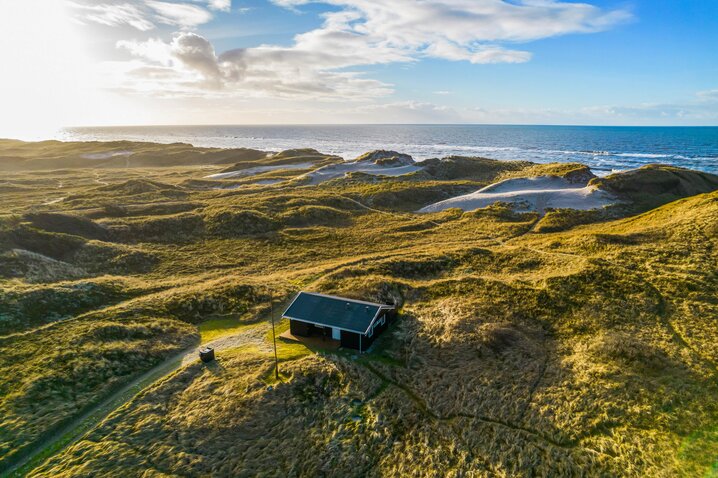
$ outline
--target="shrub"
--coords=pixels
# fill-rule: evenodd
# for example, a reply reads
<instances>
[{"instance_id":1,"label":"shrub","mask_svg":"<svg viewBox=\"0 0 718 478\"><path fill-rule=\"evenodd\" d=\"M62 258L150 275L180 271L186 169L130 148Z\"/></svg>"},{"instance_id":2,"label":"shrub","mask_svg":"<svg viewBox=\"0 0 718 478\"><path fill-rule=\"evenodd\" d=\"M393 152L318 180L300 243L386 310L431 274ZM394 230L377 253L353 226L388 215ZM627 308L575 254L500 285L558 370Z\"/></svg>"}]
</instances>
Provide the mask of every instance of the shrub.
<instances>
[{"instance_id":1,"label":"shrub","mask_svg":"<svg viewBox=\"0 0 718 478\"><path fill-rule=\"evenodd\" d=\"M545 215L538 223L533 230L538 233L547 233L567 230L579 225L588 224L604 220L607 218L605 211L595 210L555 209L548 209Z\"/></svg>"},{"instance_id":2,"label":"shrub","mask_svg":"<svg viewBox=\"0 0 718 478\"><path fill-rule=\"evenodd\" d=\"M204 220L201 215L189 213L158 217L147 217L130 222L124 223L126 227L114 228L115 235L121 239L130 242L188 242L193 240L204 233Z\"/></svg>"},{"instance_id":3,"label":"shrub","mask_svg":"<svg viewBox=\"0 0 718 478\"><path fill-rule=\"evenodd\" d=\"M34 227L51 232L64 233L84 237L90 239L95 239L104 240L108 238L108 232L105 228L91 220L83 217L69 214L49 213L31 213L25 215L24 219L30 222Z\"/></svg>"},{"instance_id":4,"label":"shrub","mask_svg":"<svg viewBox=\"0 0 718 478\"><path fill-rule=\"evenodd\" d=\"M205 218L207 230L210 234L222 237L233 237L267 233L277 229L278 225L272 218L260 212L253 210L229 209L221 209L219 210L211 210L205 213Z\"/></svg>"},{"instance_id":5,"label":"shrub","mask_svg":"<svg viewBox=\"0 0 718 478\"><path fill-rule=\"evenodd\" d=\"M128 288L126 284L119 280L106 280L101 280L59 283L51 286L12 289L7 291L0 290L0 335L24 330L103 306L114 303L131 296L139 292Z\"/></svg>"},{"instance_id":6,"label":"shrub","mask_svg":"<svg viewBox=\"0 0 718 478\"><path fill-rule=\"evenodd\" d=\"M330 207L309 205L290 210L280 216L283 223L289 226L297 227L316 226L345 226L351 223L351 217L349 213Z\"/></svg>"},{"instance_id":7,"label":"shrub","mask_svg":"<svg viewBox=\"0 0 718 478\"><path fill-rule=\"evenodd\" d=\"M13 230L10 234L11 240L17 247L41 254L58 260L62 260L71 254L75 252L85 244L86 240L81 237L69 234L48 232L23 224Z\"/></svg>"}]
</instances>

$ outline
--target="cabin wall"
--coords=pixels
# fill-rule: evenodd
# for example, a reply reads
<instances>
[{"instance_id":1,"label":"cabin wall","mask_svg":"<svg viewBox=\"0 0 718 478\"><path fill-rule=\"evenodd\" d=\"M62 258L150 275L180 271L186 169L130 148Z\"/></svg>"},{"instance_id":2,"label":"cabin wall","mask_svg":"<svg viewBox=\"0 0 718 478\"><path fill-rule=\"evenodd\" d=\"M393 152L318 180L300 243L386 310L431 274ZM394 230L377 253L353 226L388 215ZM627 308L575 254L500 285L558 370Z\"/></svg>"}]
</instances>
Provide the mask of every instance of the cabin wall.
<instances>
[{"instance_id":1,"label":"cabin wall","mask_svg":"<svg viewBox=\"0 0 718 478\"><path fill-rule=\"evenodd\" d=\"M382 332L388 328L390 321L396 316L390 311L383 311L377 318L373 324L371 332L363 335L359 333L340 330L340 341L341 347L357 350L365 351L373 344L375 340ZM315 336L324 336L329 338L333 338L332 327L323 327L300 321L290 319L290 330L293 335L302 337Z\"/></svg>"},{"instance_id":2,"label":"cabin wall","mask_svg":"<svg viewBox=\"0 0 718 478\"><path fill-rule=\"evenodd\" d=\"M362 336L361 345L361 349L360 349L362 352L367 350L373 343L377 335L373 334L372 336L364 335Z\"/></svg>"},{"instance_id":3,"label":"cabin wall","mask_svg":"<svg viewBox=\"0 0 718 478\"><path fill-rule=\"evenodd\" d=\"M308 337L310 334L311 329L311 325L307 323L295 320L290 320L290 330L291 334L295 336Z\"/></svg>"},{"instance_id":4,"label":"cabin wall","mask_svg":"<svg viewBox=\"0 0 718 478\"><path fill-rule=\"evenodd\" d=\"M368 349L373 344L376 339L382 332L388 328L391 317L388 313L389 311L384 311L378 316L370 330L367 334L362 336L361 345L361 350L364 351Z\"/></svg>"},{"instance_id":5,"label":"cabin wall","mask_svg":"<svg viewBox=\"0 0 718 478\"><path fill-rule=\"evenodd\" d=\"M332 338L332 328L327 326L321 326L297 320L290 320L290 331L292 335L304 337L316 336L323 337Z\"/></svg>"},{"instance_id":6,"label":"cabin wall","mask_svg":"<svg viewBox=\"0 0 718 478\"><path fill-rule=\"evenodd\" d=\"M391 313L392 311L383 311L380 315L376 320L373 329L373 335L377 335L381 333L388 328L389 324L393 319Z\"/></svg>"},{"instance_id":7,"label":"cabin wall","mask_svg":"<svg viewBox=\"0 0 718 478\"><path fill-rule=\"evenodd\" d=\"M358 350L360 341L359 340L360 334L354 332L350 332L342 330L341 335L340 341L341 347L347 348L354 349Z\"/></svg>"}]
</instances>

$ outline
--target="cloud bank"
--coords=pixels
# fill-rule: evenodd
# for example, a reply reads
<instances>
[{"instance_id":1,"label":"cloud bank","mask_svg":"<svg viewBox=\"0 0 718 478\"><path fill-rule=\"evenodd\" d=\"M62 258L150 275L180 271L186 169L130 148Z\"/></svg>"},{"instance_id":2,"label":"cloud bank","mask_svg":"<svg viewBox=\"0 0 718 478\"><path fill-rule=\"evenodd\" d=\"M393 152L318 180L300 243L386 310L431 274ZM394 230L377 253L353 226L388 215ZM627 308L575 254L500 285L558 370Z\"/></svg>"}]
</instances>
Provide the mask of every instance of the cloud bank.
<instances>
[{"instance_id":1,"label":"cloud bank","mask_svg":"<svg viewBox=\"0 0 718 478\"><path fill-rule=\"evenodd\" d=\"M208 40L193 30L213 19L213 11L231 11L231 0L197 0L192 2L144 1L76 4L84 20L111 26L127 25L141 31L149 31L161 24L179 27L170 39L159 37L141 40L121 40L116 46L134 56L132 61L110 65L124 77L116 87L124 90L169 95L228 95L262 97L359 100L388 95L394 90L391 85L369 78L363 70L374 65L417 62L427 58L483 64L528 62L533 54L515 46L521 43L568 34L591 33L607 29L630 18L626 10L606 10L587 4L553 0L272 0L279 6L296 10L313 2L335 9L323 15L321 27L296 35L290 46L267 45L230 50L218 54Z\"/></svg>"}]
</instances>

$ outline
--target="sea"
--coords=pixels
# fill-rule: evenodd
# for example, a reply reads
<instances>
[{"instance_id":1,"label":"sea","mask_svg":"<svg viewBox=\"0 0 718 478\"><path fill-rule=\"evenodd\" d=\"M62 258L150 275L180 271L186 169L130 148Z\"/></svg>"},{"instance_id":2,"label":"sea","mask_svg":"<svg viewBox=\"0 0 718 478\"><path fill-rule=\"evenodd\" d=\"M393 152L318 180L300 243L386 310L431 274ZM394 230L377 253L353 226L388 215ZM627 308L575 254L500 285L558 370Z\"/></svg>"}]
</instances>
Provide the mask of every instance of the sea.
<instances>
[{"instance_id":1,"label":"sea","mask_svg":"<svg viewBox=\"0 0 718 478\"><path fill-rule=\"evenodd\" d=\"M647 164L659 163L718 173L718 127L631 127L563 126L477 125L314 125L224 126L156 126L63 128L55 138L68 141L101 141L124 140L166 143L182 142L201 147L252 148L269 151L277 151L294 148L311 148L351 160L365 152L378 149L392 150L411 155L416 161L454 155L483 157L501 160L525 160L539 163L558 162L578 162L589 165L598 175L637 168Z\"/></svg>"}]
</instances>

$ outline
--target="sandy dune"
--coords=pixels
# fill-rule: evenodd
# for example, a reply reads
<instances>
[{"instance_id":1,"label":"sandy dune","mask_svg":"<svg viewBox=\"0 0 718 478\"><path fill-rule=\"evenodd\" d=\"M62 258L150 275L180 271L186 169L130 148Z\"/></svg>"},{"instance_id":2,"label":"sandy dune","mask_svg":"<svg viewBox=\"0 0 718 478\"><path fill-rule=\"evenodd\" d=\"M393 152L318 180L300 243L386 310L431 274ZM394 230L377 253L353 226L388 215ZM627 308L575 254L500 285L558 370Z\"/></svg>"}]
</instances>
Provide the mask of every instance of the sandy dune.
<instances>
[{"instance_id":1,"label":"sandy dune","mask_svg":"<svg viewBox=\"0 0 718 478\"><path fill-rule=\"evenodd\" d=\"M310 179L308 184L315 185L333 179L341 177L348 173L357 172L381 176L398 176L415 172L422 168L414 164L398 166L385 166L366 161L356 161L339 164L335 164L321 167L302 176Z\"/></svg>"},{"instance_id":2,"label":"sandy dune","mask_svg":"<svg viewBox=\"0 0 718 478\"><path fill-rule=\"evenodd\" d=\"M510 179L493 184L472 193L438 202L425 207L418 211L424 213L437 212L452 208L459 208L466 211L470 211L488 206L497 202L513 203L521 211L537 211L542 213L548 208L568 208L582 210L597 209L615 203L616 199L608 193L593 186L572 183L563 178L545 176L543 177Z\"/></svg>"},{"instance_id":3,"label":"sandy dune","mask_svg":"<svg viewBox=\"0 0 718 478\"><path fill-rule=\"evenodd\" d=\"M295 164L287 164L267 166L260 166L243 169L235 171L213 174L204 177L207 179L224 179L245 176L249 176L271 171L280 170L307 169L311 168L315 165L312 163L299 163Z\"/></svg>"},{"instance_id":4,"label":"sandy dune","mask_svg":"<svg viewBox=\"0 0 718 478\"><path fill-rule=\"evenodd\" d=\"M114 157L123 156L129 156L133 154L133 151L128 151L125 150L121 151L115 151L96 153L90 153L80 156L85 159L100 160L105 159L109 159Z\"/></svg>"}]
</instances>

